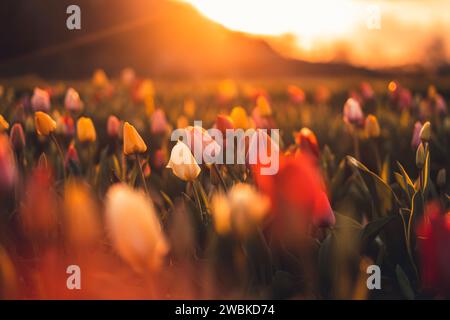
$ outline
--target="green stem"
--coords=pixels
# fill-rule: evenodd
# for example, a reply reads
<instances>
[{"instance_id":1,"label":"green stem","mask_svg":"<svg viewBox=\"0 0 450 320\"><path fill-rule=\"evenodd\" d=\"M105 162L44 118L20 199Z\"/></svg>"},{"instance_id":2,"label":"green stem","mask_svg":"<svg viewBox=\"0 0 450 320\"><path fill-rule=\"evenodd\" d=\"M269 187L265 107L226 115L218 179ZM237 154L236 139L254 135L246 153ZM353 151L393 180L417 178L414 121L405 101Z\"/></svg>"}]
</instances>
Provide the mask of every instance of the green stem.
<instances>
[{"instance_id":1,"label":"green stem","mask_svg":"<svg viewBox=\"0 0 450 320\"><path fill-rule=\"evenodd\" d=\"M141 176L142 181L145 189L146 194L149 195L148 187L147 186L145 177L143 171L142 166L140 160L140 158L138 154L134 155L136 156L135 159L139 168Z\"/></svg>"},{"instance_id":2,"label":"green stem","mask_svg":"<svg viewBox=\"0 0 450 320\"><path fill-rule=\"evenodd\" d=\"M226 190L227 192L227 188L219 169L216 163L212 163L214 164L212 165L215 171L218 176L222 186L225 192Z\"/></svg>"},{"instance_id":3,"label":"green stem","mask_svg":"<svg viewBox=\"0 0 450 320\"><path fill-rule=\"evenodd\" d=\"M64 182L66 179L65 164L65 160L64 153L60 145L57 140L55 135L52 133L50 133L50 136L56 147L58 151L59 155L61 159L63 172Z\"/></svg>"},{"instance_id":4,"label":"green stem","mask_svg":"<svg viewBox=\"0 0 450 320\"><path fill-rule=\"evenodd\" d=\"M202 220L202 222L204 217L203 212L199 195L195 182L195 180L193 180L192 183L193 190L194 192L194 196L201 215Z\"/></svg>"}]
</instances>

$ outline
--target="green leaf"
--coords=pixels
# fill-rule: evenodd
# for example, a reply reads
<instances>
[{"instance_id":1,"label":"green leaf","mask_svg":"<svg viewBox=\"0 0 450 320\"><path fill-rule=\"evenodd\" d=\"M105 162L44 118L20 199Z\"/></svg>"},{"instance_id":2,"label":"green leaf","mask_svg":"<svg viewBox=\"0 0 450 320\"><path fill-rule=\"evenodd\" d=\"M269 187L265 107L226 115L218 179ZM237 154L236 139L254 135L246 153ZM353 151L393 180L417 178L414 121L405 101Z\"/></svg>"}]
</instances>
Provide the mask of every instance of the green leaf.
<instances>
[{"instance_id":1,"label":"green leaf","mask_svg":"<svg viewBox=\"0 0 450 320\"><path fill-rule=\"evenodd\" d=\"M343 214L339 213L335 211L336 223L333 229L348 228L360 229L364 228L362 226L359 222L352 218Z\"/></svg>"},{"instance_id":2,"label":"green leaf","mask_svg":"<svg viewBox=\"0 0 450 320\"><path fill-rule=\"evenodd\" d=\"M403 294L408 300L413 300L415 297L415 295L410 282L407 276L403 270L400 266L401 265L397 265L395 270L398 283Z\"/></svg>"},{"instance_id":3,"label":"green leaf","mask_svg":"<svg viewBox=\"0 0 450 320\"><path fill-rule=\"evenodd\" d=\"M163 198L173 210L174 206L173 202L170 198L164 191L160 190L160 192Z\"/></svg>"},{"instance_id":4,"label":"green leaf","mask_svg":"<svg viewBox=\"0 0 450 320\"><path fill-rule=\"evenodd\" d=\"M347 156L348 163L355 169L359 171L369 191L373 205L376 214L373 214L373 217L383 217L398 211L399 202L395 194L392 190L390 186L385 183L380 177L371 171L360 162L351 156Z\"/></svg>"},{"instance_id":5,"label":"green leaf","mask_svg":"<svg viewBox=\"0 0 450 320\"><path fill-rule=\"evenodd\" d=\"M395 215L390 215L373 221L367 224L361 232L360 237L363 249L368 243L369 243L375 239L376 237L382 230L387 224L394 220L397 216Z\"/></svg>"},{"instance_id":6,"label":"green leaf","mask_svg":"<svg viewBox=\"0 0 450 320\"><path fill-rule=\"evenodd\" d=\"M390 166L389 158L387 155L386 158L383 164L381 172L381 179L387 184L389 184L389 180Z\"/></svg>"},{"instance_id":7,"label":"green leaf","mask_svg":"<svg viewBox=\"0 0 450 320\"><path fill-rule=\"evenodd\" d=\"M428 148L427 149L426 156L424 166L422 170L423 174L423 186L422 190L425 197L428 193L428 192L430 181L430 154Z\"/></svg>"}]
</instances>

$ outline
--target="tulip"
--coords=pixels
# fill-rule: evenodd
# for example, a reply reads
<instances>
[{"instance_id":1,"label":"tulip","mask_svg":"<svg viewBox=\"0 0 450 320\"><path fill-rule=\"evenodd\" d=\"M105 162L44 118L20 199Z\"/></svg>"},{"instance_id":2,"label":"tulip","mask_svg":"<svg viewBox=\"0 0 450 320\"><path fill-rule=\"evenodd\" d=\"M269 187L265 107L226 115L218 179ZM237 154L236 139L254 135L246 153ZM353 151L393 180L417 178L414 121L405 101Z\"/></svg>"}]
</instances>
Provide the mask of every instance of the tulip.
<instances>
[{"instance_id":1,"label":"tulip","mask_svg":"<svg viewBox=\"0 0 450 320\"><path fill-rule=\"evenodd\" d=\"M421 143L420 142L418 149L417 147L416 156L416 164L417 168L422 169L424 165L425 161L425 154L424 145Z\"/></svg>"},{"instance_id":2,"label":"tulip","mask_svg":"<svg viewBox=\"0 0 450 320\"><path fill-rule=\"evenodd\" d=\"M92 79L92 82L94 86L99 88L107 86L109 83L108 77L107 76L104 70L100 69L96 69L94 72Z\"/></svg>"},{"instance_id":3,"label":"tulip","mask_svg":"<svg viewBox=\"0 0 450 320\"><path fill-rule=\"evenodd\" d=\"M244 108L241 107L241 106L237 106L232 109L230 116L234 124L235 128L240 128L245 130L246 129L250 127L250 124L247 113Z\"/></svg>"},{"instance_id":4,"label":"tulip","mask_svg":"<svg viewBox=\"0 0 450 320\"><path fill-rule=\"evenodd\" d=\"M107 133L109 137L113 139L117 139L119 137L119 133L121 124L119 119L115 116L114 115L110 115L108 118L107 123Z\"/></svg>"},{"instance_id":5,"label":"tulip","mask_svg":"<svg viewBox=\"0 0 450 320\"><path fill-rule=\"evenodd\" d=\"M123 129L123 137L124 143L123 148L123 152L125 155L129 155L142 153L146 152L147 148L147 147L144 141L137 131L132 125L127 122L125 122Z\"/></svg>"},{"instance_id":6,"label":"tulip","mask_svg":"<svg viewBox=\"0 0 450 320\"><path fill-rule=\"evenodd\" d=\"M373 98L374 96L374 92L372 86L367 82L362 82L360 85L360 89L362 96L365 100L369 100Z\"/></svg>"},{"instance_id":7,"label":"tulip","mask_svg":"<svg viewBox=\"0 0 450 320\"><path fill-rule=\"evenodd\" d=\"M227 79L220 82L218 88L218 92L219 100L222 102L230 101L236 97L238 93L238 89L236 84L233 80Z\"/></svg>"},{"instance_id":8,"label":"tulip","mask_svg":"<svg viewBox=\"0 0 450 320\"><path fill-rule=\"evenodd\" d=\"M151 126L151 132L156 135L159 134L165 134L169 132L170 128L165 115L164 111L161 109L157 109L152 115L150 120Z\"/></svg>"},{"instance_id":9,"label":"tulip","mask_svg":"<svg viewBox=\"0 0 450 320\"><path fill-rule=\"evenodd\" d=\"M50 97L49 93L45 90L35 87L33 95L31 99L31 105L33 110L36 111L44 111L48 112L50 109Z\"/></svg>"},{"instance_id":10,"label":"tulip","mask_svg":"<svg viewBox=\"0 0 450 320\"><path fill-rule=\"evenodd\" d=\"M239 183L234 185L226 195L219 193L215 195L212 201L212 211L214 222L214 226L218 234L224 235L233 230L240 236L245 236L255 230L255 226L261 222L268 212L270 205L269 199L255 190L250 184Z\"/></svg>"},{"instance_id":11,"label":"tulip","mask_svg":"<svg viewBox=\"0 0 450 320\"><path fill-rule=\"evenodd\" d=\"M320 152L320 151L317 139L313 131L309 130L311 129L304 127L306 128L302 128L299 132L295 133L294 132L295 141L296 145L298 145L302 151L305 151L313 156L317 159L318 159Z\"/></svg>"},{"instance_id":12,"label":"tulip","mask_svg":"<svg viewBox=\"0 0 450 320\"><path fill-rule=\"evenodd\" d=\"M423 289L428 292L440 295L441 297L450 298L450 270L448 266L450 265L450 253L448 249L450 242L450 210L445 213L438 203L432 202L426 206L424 217L417 231L421 266L421 276Z\"/></svg>"},{"instance_id":13,"label":"tulip","mask_svg":"<svg viewBox=\"0 0 450 320\"><path fill-rule=\"evenodd\" d=\"M315 91L315 99L316 103L321 104L326 104L329 100L331 96L331 94L330 90L325 86L321 85L317 87Z\"/></svg>"},{"instance_id":14,"label":"tulip","mask_svg":"<svg viewBox=\"0 0 450 320\"><path fill-rule=\"evenodd\" d=\"M431 137L431 126L430 122L427 121L422 127L419 134L420 140L424 143L430 142L429 141Z\"/></svg>"},{"instance_id":15,"label":"tulip","mask_svg":"<svg viewBox=\"0 0 450 320\"><path fill-rule=\"evenodd\" d=\"M0 133L9 129L9 124L1 114L0 117Z\"/></svg>"},{"instance_id":16,"label":"tulip","mask_svg":"<svg viewBox=\"0 0 450 320\"><path fill-rule=\"evenodd\" d=\"M422 125L418 120L414 125L413 133L411 143L412 148L415 149L417 148L420 143L420 134L422 127Z\"/></svg>"},{"instance_id":17,"label":"tulip","mask_svg":"<svg viewBox=\"0 0 450 320\"><path fill-rule=\"evenodd\" d=\"M3 134L0 134L0 190L4 191L9 190L13 187L17 178L17 172L14 154L9 140L7 136Z\"/></svg>"},{"instance_id":18,"label":"tulip","mask_svg":"<svg viewBox=\"0 0 450 320\"><path fill-rule=\"evenodd\" d=\"M190 150L187 145L180 141L178 141L176 145L172 149L169 161L166 167L171 168L173 173L182 180L187 181L191 181L195 180L200 173L201 170Z\"/></svg>"},{"instance_id":19,"label":"tulip","mask_svg":"<svg viewBox=\"0 0 450 320\"><path fill-rule=\"evenodd\" d=\"M219 130L221 131L225 138L226 132L226 130L231 129L231 130L234 129L234 125L233 120L229 116L221 114L219 114L216 119L215 127Z\"/></svg>"},{"instance_id":20,"label":"tulip","mask_svg":"<svg viewBox=\"0 0 450 320\"><path fill-rule=\"evenodd\" d=\"M137 90L136 97L139 101L143 101L148 97L154 97L155 91L153 83L150 79L145 79L147 80L143 80L138 86Z\"/></svg>"},{"instance_id":21,"label":"tulip","mask_svg":"<svg viewBox=\"0 0 450 320\"><path fill-rule=\"evenodd\" d=\"M256 103L256 108L258 108L259 112L260 115L264 117L270 116L272 114L272 110L269 102L265 96L261 95L259 96L258 97Z\"/></svg>"},{"instance_id":22,"label":"tulip","mask_svg":"<svg viewBox=\"0 0 450 320\"><path fill-rule=\"evenodd\" d=\"M86 117L82 117L78 119L77 124L77 136L79 141L82 142L95 142L96 140L96 131L93 123L91 119L91 118Z\"/></svg>"},{"instance_id":23,"label":"tulip","mask_svg":"<svg viewBox=\"0 0 450 320\"><path fill-rule=\"evenodd\" d=\"M182 115L177 118L177 128L180 129L186 128L189 124L189 121L187 117L183 115Z\"/></svg>"},{"instance_id":24,"label":"tulip","mask_svg":"<svg viewBox=\"0 0 450 320\"><path fill-rule=\"evenodd\" d=\"M10 141L12 145L16 151L22 150L25 146L25 137L23 129L21 124L20 123L16 123L12 126L10 134Z\"/></svg>"},{"instance_id":25,"label":"tulip","mask_svg":"<svg viewBox=\"0 0 450 320\"><path fill-rule=\"evenodd\" d=\"M365 130L367 137L372 138L376 138L380 136L380 127L376 116L370 114L370 115L367 116L365 123Z\"/></svg>"},{"instance_id":26,"label":"tulip","mask_svg":"<svg viewBox=\"0 0 450 320\"><path fill-rule=\"evenodd\" d=\"M134 70L134 69L127 67L129 68L124 68L121 72L121 80L124 85L128 87L130 87L136 80L136 74Z\"/></svg>"},{"instance_id":27,"label":"tulip","mask_svg":"<svg viewBox=\"0 0 450 320\"><path fill-rule=\"evenodd\" d=\"M69 167L70 162L79 163L79 158L78 153L75 147L74 143L71 143L68 148L66 153L65 158L64 165L66 169Z\"/></svg>"},{"instance_id":28,"label":"tulip","mask_svg":"<svg viewBox=\"0 0 450 320\"><path fill-rule=\"evenodd\" d=\"M343 118L345 122L353 125L359 125L362 123L363 119L363 113L361 109L360 105L358 101L352 98L349 98L346 102L344 106L343 114Z\"/></svg>"},{"instance_id":29,"label":"tulip","mask_svg":"<svg viewBox=\"0 0 450 320\"><path fill-rule=\"evenodd\" d=\"M43 112L39 111L35 112L35 126L36 130L39 135L47 136L49 135L56 130L56 122L47 114Z\"/></svg>"},{"instance_id":30,"label":"tulip","mask_svg":"<svg viewBox=\"0 0 450 320\"><path fill-rule=\"evenodd\" d=\"M83 107L83 103L80 98L79 94L75 89L71 88L69 88L66 93L65 100L65 105L66 109L70 111L77 112L81 111Z\"/></svg>"},{"instance_id":31,"label":"tulip","mask_svg":"<svg viewBox=\"0 0 450 320\"><path fill-rule=\"evenodd\" d=\"M72 117L68 115L63 115L65 116L60 117L56 124L60 126L61 133L62 132L65 136L69 137L71 137L74 135L75 131L75 126L74 121Z\"/></svg>"},{"instance_id":32,"label":"tulip","mask_svg":"<svg viewBox=\"0 0 450 320\"><path fill-rule=\"evenodd\" d=\"M288 96L289 94L290 99L293 103L300 104L304 103L305 99L305 95L304 91L300 88L294 85L289 85L287 88Z\"/></svg>"},{"instance_id":33,"label":"tulip","mask_svg":"<svg viewBox=\"0 0 450 320\"><path fill-rule=\"evenodd\" d=\"M164 235L152 202L150 198L124 184L114 184L108 191L106 195L105 212L106 225L114 248L117 252L136 272L143 273L147 271L157 272L162 266L163 260L169 249L169 245Z\"/></svg>"},{"instance_id":34,"label":"tulip","mask_svg":"<svg viewBox=\"0 0 450 320\"><path fill-rule=\"evenodd\" d=\"M274 214L280 219L291 225L289 217L293 217L300 223L300 227L306 230L308 225L312 224L316 226L324 227L333 225L335 220L333 211L329 207L329 203L323 189L320 174L316 166L308 156L300 154L296 157L280 156L279 171L274 175L261 175L258 166L255 166L253 171L256 183L260 190L271 199L271 207Z\"/></svg>"},{"instance_id":35,"label":"tulip","mask_svg":"<svg viewBox=\"0 0 450 320\"><path fill-rule=\"evenodd\" d=\"M190 149L193 154L196 155L196 152L201 153L202 158L197 158L197 161L203 161L208 164L212 163L213 158L219 154L221 150L221 146L214 140L204 128L197 126L189 126L183 130L185 130L187 139L186 144Z\"/></svg>"},{"instance_id":36,"label":"tulip","mask_svg":"<svg viewBox=\"0 0 450 320\"><path fill-rule=\"evenodd\" d=\"M192 99L187 99L184 101L184 105L183 108L184 112L187 116L191 118L195 115L196 105L194 100Z\"/></svg>"}]
</instances>

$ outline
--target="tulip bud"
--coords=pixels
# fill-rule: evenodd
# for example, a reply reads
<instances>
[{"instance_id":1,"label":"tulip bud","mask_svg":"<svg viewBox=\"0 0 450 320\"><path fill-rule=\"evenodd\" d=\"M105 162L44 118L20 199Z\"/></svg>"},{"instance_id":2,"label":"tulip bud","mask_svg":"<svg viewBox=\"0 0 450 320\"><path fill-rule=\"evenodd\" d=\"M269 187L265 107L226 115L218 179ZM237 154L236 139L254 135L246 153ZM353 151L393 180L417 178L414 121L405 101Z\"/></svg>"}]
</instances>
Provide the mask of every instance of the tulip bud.
<instances>
[{"instance_id":1,"label":"tulip bud","mask_svg":"<svg viewBox=\"0 0 450 320\"><path fill-rule=\"evenodd\" d=\"M16 151L22 150L25 146L25 137L23 129L21 124L20 123L16 123L12 126L10 134L10 141L12 145Z\"/></svg>"},{"instance_id":2,"label":"tulip bud","mask_svg":"<svg viewBox=\"0 0 450 320\"><path fill-rule=\"evenodd\" d=\"M272 114L272 110L270 105L269 102L265 96L261 95L257 97L256 106L259 110L259 114L264 117L269 116Z\"/></svg>"},{"instance_id":3,"label":"tulip bud","mask_svg":"<svg viewBox=\"0 0 450 320\"><path fill-rule=\"evenodd\" d=\"M9 124L1 114L0 117L0 132L1 132L5 131L9 129Z\"/></svg>"},{"instance_id":4,"label":"tulip bud","mask_svg":"<svg viewBox=\"0 0 450 320\"><path fill-rule=\"evenodd\" d=\"M418 121L414 124L413 134L412 136L411 145L413 149L416 149L420 143L420 133L422 128L422 124Z\"/></svg>"},{"instance_id":5,"label":"tulip bud","mask_svg":"<svg viewBox=\"0 0 450 320\"><path fill-rule=\"evenodd\" d=\"M151 124L151 132L154 134L164 134L168 132L170 128L169 127L164 111L161 109L157 109L152 115L150 120Z\"/></svg>"},{"instance_id":6,"label":"tulip bud","mask_svg":"<svg viewBox=\"0 0 450 320\"><path fill-rule=\"evenodd\" d=\"M420 169L422 169L424 165L425 161L425 154L424 147L422 143L421 142L418 148L417 147L416 156L416 166Z\"/></svg>"},{"instance_id":7,"label":"tulip bud","mask_svg":"<svg viewBox=\"0 0 450 320\"><path fill-rule=\"evenodd\" d=\"M241 106L237 106L232 109L230 116L236 128L246 129L250 127L250 124L246 110Z\"/></svg>"},{"instance_id":8,"label":"tulip bud","mask_svg":"<svg viewBox=\"0 0 450 320\"><path fill-rule=\"evenodd\" d=\"M320 152L318 143L317 139L315 135L310 129L305 127L306 128L302 128L299 132L295 133L294 132L295 143L299 146L302 151L304 151L308 152L316 158L318 158Z\"/></svg>"},{"instance_id":9,"label":"tulip bud","mask_svg":"<svg viewBox=\"0 0 450 320\"><path fill-rule=\"evenodd\" d=\"M120 121L116 116L112 115L111 114L108 118L107 123L107 133L110 138L116 139L119 137L120 125L121 125Z\"/></svg>"},{"instance_id":10,"label":"tulip bud","mask_svg":"<svg viewBox=\"0 0 450 320\"><path fill-rule=\"evenodd\" d=\"M362 123L363 119L363 113L361 109L361 107L358 101L352 98L349 98L344 105L343 116L345 122L355 125L359 125Z\"/></svg>"},{"instance_id":11,"label":"tulip bud","mask_svg":"<svg viewBox=\"0 0 450 320\"><path fill-rule=\"evenodd\" d=\"M71 88L69 88L66 93L65 100L65 106L67 110L76 112L81 111L83 107L83 103L80 98L79 94L75 89Z\"/></svg>"},{"instance_id":12,"label":"tulip bud","mask_svg":"<svg viewBox=\"0 0 450 320\"><path fill-rule=\"evenodd\" d=\"M33 110L36 111L47 111L47 113L50 109L50 97L49 93L45 90L39 88L35 88L34 91L33 95L31 99L31 105Z\"/></svg>"},{"instance_id":13,"label":"tulip bud","mask_svg":"<svg viewBox=\"0 0 450 320\"><path fill-rule=\"evenodd\" d=\"M184 112L187 116L191 118L195 115L196 105L194 100L192 99L187 99L184 101L184 105L183 108Z\"/></svg>"},{"instance_id":14,"label":"tulip bud","mask_svg":"<svg viewBox=\"0 0 450 320\"><path fill-rule=\"evenodd\" d=\"M367 116L365 123L365 129L367 137L372 138L376 138L380 136L380 127L376 116L370 114L370 115Z\"/></svg>"},{"instance_id":15,"label":"tulip bud","mask_svg":"<svg viewBox=\"0 0 450 320\"><path fill-rule=\"evenodd\" d=\"M96 138L96 131L93 123L91 119L87 117L82 117L78 119L77 124L77 136L79 141L82 142L95 142Z\"/></svg>"},{"instance_id":16,"label":"tulip bud","mask_svg":"<svg viewBox=\"0 0 450 320\"><path fill-rule=\"evenodd\" d=\"M429 121L427 121L422 127L420 133L420 138L423 143L429 142L429 141L431 137L431 125Z\"/></svg>"},{"instance_id":17,"label":"tulip bud","mask_svg":"<svg viewBox=\"0 0 450 320\"><path fill-rule=\"evenodd\" d=\"M95 70L93 75L92 82L95 87L103 87L109 84L109 81L107 76L104 70L100 69L96 69L98 70Z\"/></svg>"},{"instance_id":18,"label":"tulip bud","mask_svg":"<svg viewBox=\"0 0 450 320\"><path fill-rule=\"evenodd\" d=\"M171 168L174 174L179 178L185 181L191 181L195 180L200 173L201 170L190 150L187 145L180 141L178 141L176 145L172 149L170 157L169 162L166 167Z\"/></svg>"},{"instance_id":19,"label":"tulip bud","mask_svg":"<svg viewBox=\"0 0 450 320\"><path fill-rule=\"evenodd\" d=\"M446 170L447 169L443 168L438 171L438 172L436 180L437 184L440 188L444 188L446 184Z\"/></svg>"},{"instance_id":20,"label":"tulip bud","mask_svg":"<svg viewBox=\"0 0 450 320\"><path fill-rule=\"evenodd\" d=\"M8 190L12 188L15 182L17 177L17 173L16 168L15 159L10 143L7 136L3 134L0 134L0 190Z\"/></svg>"},{"instance_id":21,"label":"tulip bud","mask_svg":"<svg viewBox=\"0 0 450 320\"><path fill-rule=\"evenodd\" d=\"M129 87L130 86L135 82L136 78L136 74L134 70L134 69L127 67L129 68L124 68L121 73L121 80L123 84Z\"/></svg>"},{"instance_id":22,"label":"tulip bud","mask_svg":"<svg viewBox=\"0 0 450 320\"><path fill-rule=\"evenodd\" d=\"M140 153L144 153L147 149L147 147L144 141L137 131L132 125L127 122L125 122L123 129L123 138L124 142L123 147L123 151L125 155L128 155Z\"/></svg>"},{"instance_id":23,"label":"tulip bud","mask_svg":"<svg viewBox=\"0 0 450 320\"><path fill-rule=\"evenodd\" d=\"M226 130L229 129L234 129L234 125L233 121L230 116L219 114L216 119L216 123L215 124L217 129L221 131L224 136L226 135Z\"/></svg>"},{"instance_id":24,"label":"tulip bud","mask_svg":"<svg viewBox=\"0 0 450 320\"><path fill-rule=\"evenodd\" d=\"M71 143L68 148L66 153L65 158L64 164L66 168L68 168L70 162L79 163L79 160L78 153L73 143Z\"/></svg>"},{"instance_id":25,"label":"tulip bud","mask_svg":"<svg viewBox=\"0 0 450 320\"><path fill-rule=\"evenodd\" d=\"M39 111L35 113L35 126L36 130L39 135L47 136L51 133L55 131L56 127L56 122L47 114L43 112Z\"/></svg>"},{"instance_id":26,"label":"tulip bud","mask_svg":"<svg viewBox=\"0 0 450 320\"><path fill-rule=\"evenodd\" d=\"M186 116L182 115L177 118L177 128L180 129L187 128L185 127L189 126L189 121Z\"/></svg>"}]
</instances>

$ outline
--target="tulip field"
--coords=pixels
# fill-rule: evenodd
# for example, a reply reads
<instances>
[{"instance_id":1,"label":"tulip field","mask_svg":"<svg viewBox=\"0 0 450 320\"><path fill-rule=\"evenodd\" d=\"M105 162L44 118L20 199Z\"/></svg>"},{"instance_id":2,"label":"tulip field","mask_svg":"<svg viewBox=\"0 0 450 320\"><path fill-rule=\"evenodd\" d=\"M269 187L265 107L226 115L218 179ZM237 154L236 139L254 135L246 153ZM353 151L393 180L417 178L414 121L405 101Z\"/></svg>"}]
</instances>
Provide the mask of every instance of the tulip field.
<instances>
[{"instance_id":1,"label":"tulip field","mask_svg":"<svg viewBox=\"0 0 450 320\"><path fill-rule=\"evenodd\" d=\"M0 299L446 299L450 298L450 117L448 111L450 89L449 80L366 78L219 79L204 81L151 79L139 76L139 70L127 68L119 75L109 75L101 69L95 70L91 79L72 81L50 81L34 78L0 79ZM252 133L242 139L242 162L227 147L235 141L224 134L238 129ZM173 139L173 132L177 130L199 142L201 150L232 161L217 161L195 153L192 146L183 139ZM268 164L259 156L251 157L251 147L264 141L273 171L263 174ZM209 129L214 129L222 136L219 142Z\"/></svg>"}]
</instances>

